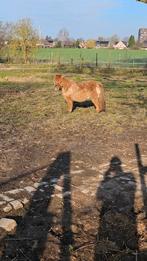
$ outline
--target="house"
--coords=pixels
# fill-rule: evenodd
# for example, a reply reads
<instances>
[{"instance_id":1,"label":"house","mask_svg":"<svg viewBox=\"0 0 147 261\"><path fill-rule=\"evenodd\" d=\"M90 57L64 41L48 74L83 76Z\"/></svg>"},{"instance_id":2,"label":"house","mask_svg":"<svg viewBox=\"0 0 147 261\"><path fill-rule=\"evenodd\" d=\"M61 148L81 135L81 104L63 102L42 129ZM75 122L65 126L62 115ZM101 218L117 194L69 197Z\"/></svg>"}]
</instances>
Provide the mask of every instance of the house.
<instances>
[{"instance_id":1,"label":"house","mask_svg":"<svg viewBox=\"0 0 147 261\"><path fill-rule=\"evenodd\" d=\"M87 48L86 43L85 41L81 41L79 44L79 48L83 48L86 49Z\"/></svg>"},{"instance_id":2,"label":"house","mask_svg":"<svg viewBox=\"0 0 147 261\"><path fill-rule=\"evenodd\" d=\"M55 47L56 43L54 40L50 38L51 39L41 39L40 42L39 42L35 45L39 48L51 48Z\"/></svg>"},{"instance_id":3,"label":"house","mask_svg":"<svg viewBox=\"0 0 147 261\"><path fill-rule=\"evenodd\" d=\"M70 48L74 47L74 41L69 39L68 39L66 40L65 40L61 42L61 46L66 48Z\"/></svg>"},{"instance_id":4,"label":"house","mask_svg":"<svg viewBox=\"0 0 147 261\"><path fill-rule=\"evenodd\" d=\"M118 49L122 50L123 49L127 49L127 43L126 43L122 41L118 41L120 42L116 42L113 46L114 49Z\"/></svg>"},{"instance_id":5,"label":"house","mask_svg":"<svg viewBox=\"0 0 147 261\"><path fill-rule=\"evenodd\" d=\"M104 48L108 48L109 46L109 41L107 40L100 40L96 41L96 48L101 48L99 47Z\"/></svg>"},{"instance_id":6,"label":"house","mask_svg":"<svg viewBox=\"0 0 147 261\"><path fill-rule=\"evenodd\" d=\"M142 43L144 44L141 44L141 48L147 50L147 40Z\"/></svg>"},{"instance_id":7,"label":"house","mask_svg":"<svg viewBox=\"0 0 147 261\"><path fill-rule=\"evenodd\" d=\"M140 47L141 45L141 47L146 49L147 47L147 28L140 28L138 34L138 43Z\"/></svg>"}]
</instances>

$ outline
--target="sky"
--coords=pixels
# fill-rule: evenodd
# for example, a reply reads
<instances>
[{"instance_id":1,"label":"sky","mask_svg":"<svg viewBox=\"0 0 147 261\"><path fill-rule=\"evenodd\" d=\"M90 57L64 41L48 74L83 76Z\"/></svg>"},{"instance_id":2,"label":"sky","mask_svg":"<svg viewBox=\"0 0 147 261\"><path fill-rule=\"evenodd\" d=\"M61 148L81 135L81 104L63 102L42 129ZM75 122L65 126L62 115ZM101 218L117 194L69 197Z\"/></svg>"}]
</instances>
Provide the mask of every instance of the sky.
<instances>
[{"instance_id":1,"label":"sky","mask_svg":"<svg viewBox=\"0 0 147 261\"><path fill-rule=\"evenodd\" d=\"M56 37L61 29L64 28L68 31L71 38L96 39L100 36L107 37L117 34L121 38L129 36L132 34L137 37L139 28L147 28L147 4L144 4L135 0L5 0L1 0L0 9L0 21L5 22L15 22L23 18L30 18L32 22L34 27L38 29L42 36L49 36Z\"/></svg>"}]
</instances>

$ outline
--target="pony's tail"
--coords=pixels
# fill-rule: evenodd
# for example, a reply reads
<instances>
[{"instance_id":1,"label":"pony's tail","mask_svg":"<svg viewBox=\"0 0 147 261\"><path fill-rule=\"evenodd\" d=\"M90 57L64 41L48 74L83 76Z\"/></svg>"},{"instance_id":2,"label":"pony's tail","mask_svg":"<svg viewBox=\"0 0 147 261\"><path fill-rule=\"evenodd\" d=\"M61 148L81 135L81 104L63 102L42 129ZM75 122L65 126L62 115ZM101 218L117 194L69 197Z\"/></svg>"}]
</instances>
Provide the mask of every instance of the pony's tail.
<instances>
[{"instance_id":1,"label":"pony's tail","mask_svg":"<svg viewBox=\"0 0 147 261\"><path fill-rule=\"evenodd\" d=\"M106 105L104 92L104 88L102 83L98 83L98 86L96 88L96 92L97 92L100 105L100 107L101 111L105 111L106 109Z\"/></svg>"}]
</instances>

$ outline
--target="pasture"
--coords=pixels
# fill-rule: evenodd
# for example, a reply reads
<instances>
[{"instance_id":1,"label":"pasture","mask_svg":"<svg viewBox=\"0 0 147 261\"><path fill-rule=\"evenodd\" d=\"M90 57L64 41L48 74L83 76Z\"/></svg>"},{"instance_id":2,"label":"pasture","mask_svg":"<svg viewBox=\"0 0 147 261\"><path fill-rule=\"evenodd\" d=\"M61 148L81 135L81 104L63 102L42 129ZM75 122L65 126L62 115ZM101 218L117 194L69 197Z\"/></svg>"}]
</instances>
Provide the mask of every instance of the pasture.
<instances>
[{"instance_id":1,"label":"pasture","mask_svg":"<svg viewBox=\"0 0 147 261\"><path fill-rule=\"evenodd\" d=\"M14 235L6 235L2 238L0 250L1 260L64 260L68 261L125 260L146 260L147 256L146 231L147 224L145 203L147 198L146 191L147 151L146 153L147 129L147 79L146 70L104 69L79 68L72 66L53 66L46 64L38 65L17 65L1 66L0 73L0 174L0 187L1 191L0 202L2 194L13 197L20 202L24 197L28 200L27 204L23 203L23 209L12 209L7 213L3 211L6 202L0 205L0 213L2 217L11 217L17 221L17 228ZM72 113L68 113L66 104L60 92L55 90L53 83L55 73L61 73L77 81L94 79L104 84L106 100L106 112L97 113L92 104L76 104L76 108ZM93 61L96 50L63 50L65 60L71 51L71 57L78 60L81 51L84 58ZM50 57L50 52L55 51L42 49L37 55L38 59ZM13 195L11 190L21 188L23 192ZM33 193L29 193L23 188L34 187ZM141 51L139 57L145 58L146 53ZM108 55L103 55L103 59L108 60ZM98 49L99 60L102 54ZM60 55L56 49L56 57Z\"/></svg>"},{"instance_id":2,"label":"pasture","mask_svg":"<svg viewBox=\"0 0 147 261\"><path fill-rule=\"evenodd\" d=\"M142 67L142 68L146 66L147 64L147 51L145 50L128 50L130 49L122 50L117 50L104 48L92 49L60 48L42 48L34 50L33 58L39 60L47 60L52 63L59 63L63 64L67 63L80 64L80 63L87 64L96 64L97 62L97 66L105 66L110 65L115 66Z\"/></svg>"}]
</instances>

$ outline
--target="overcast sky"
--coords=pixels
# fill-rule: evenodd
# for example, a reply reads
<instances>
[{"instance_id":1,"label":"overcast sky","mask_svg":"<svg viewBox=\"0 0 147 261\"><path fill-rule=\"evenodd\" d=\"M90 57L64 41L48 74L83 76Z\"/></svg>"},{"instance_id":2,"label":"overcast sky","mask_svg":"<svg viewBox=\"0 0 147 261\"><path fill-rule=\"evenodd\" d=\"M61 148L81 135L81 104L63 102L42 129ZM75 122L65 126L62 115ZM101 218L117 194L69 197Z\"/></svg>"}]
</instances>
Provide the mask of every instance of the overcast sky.
<instances>
[{"instance_id":1,"label":"overcast sky","mask_svg":"<svg viewBox=\"0 0 147 261\"><path fill-rule=\"evenodd\" d=\"M0 9L0 21L5 21L11 22L16 21L22 18L31 18L34 26L40 30L43 36L49 35L50 36L56 37L60 29L65 28L69 31L70 37L77 38L81 37L85 39L92 38L96 38L100 36L108 37L116 34L122 38L123 37L130 36L130 34L138 35L138 29L141 27L147 27L147 4L144 4L135 0L65 0L1 0Z\"/></svg>"}]
</instances>

